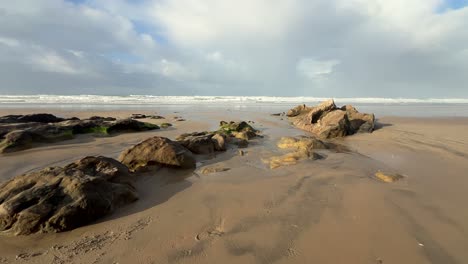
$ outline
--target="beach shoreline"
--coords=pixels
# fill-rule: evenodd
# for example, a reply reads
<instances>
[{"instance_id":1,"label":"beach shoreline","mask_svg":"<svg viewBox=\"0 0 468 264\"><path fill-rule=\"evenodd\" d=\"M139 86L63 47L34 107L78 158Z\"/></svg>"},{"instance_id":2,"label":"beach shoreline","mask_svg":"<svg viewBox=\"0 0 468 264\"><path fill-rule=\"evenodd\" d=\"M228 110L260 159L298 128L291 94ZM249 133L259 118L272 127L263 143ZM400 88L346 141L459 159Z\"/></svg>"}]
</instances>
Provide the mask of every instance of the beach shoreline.
<instances>
[{"instance_id":1,"label":"beach shoreline","mask_svg":"<svg viewBox=\"0 0 468 264\"><path fill-rule=\"evenodd\" d=\"M324 159L302 161L295 165L271 169L261 160L281 152L276 147L276 143L282 136L295 136L308 134L291 126L285 117L245 109L240 112L234 110L214 111L208 108L195 111L164 109L127 109L119 111L52 109L0 109L0 115L44 112L63 117L89 117L94 115L124 118L136 113L165 115L165 120L143 120L157 124L167 120L175 125L169 129L116 135L111 137L95 137L81 135L71 140L46 145L0 157L0 183L14 176L49 166L60 166L88 155L102 155L115 158L126 148L152 136L161 136L173 139L182 133L214 130L221 120L248 121L265 136L252 141L244 156L239 156L235 147L211 157L198 157L199 167L194 171L174 171L163 168L139 177L136 186L141 199L92 224L65 233L12 237L0 237L0 254L5 262L24 261L28 263L135 263L209 263L213 262L240 263L462 263L468 260L464 247L468 242L468 215L464 207L468 152L468 119L464 117L378 117L378 129L370 134L359 134L331 141L349 148L347 152L323 151ZM404 176L402 180L389 184L383 183L372 177L377 170L395 171ZM198 171L207 166L227 166L228 171L204 175ZM175 121L176 116L187 120L179 122Z\"/></svg>"}]
</instances>

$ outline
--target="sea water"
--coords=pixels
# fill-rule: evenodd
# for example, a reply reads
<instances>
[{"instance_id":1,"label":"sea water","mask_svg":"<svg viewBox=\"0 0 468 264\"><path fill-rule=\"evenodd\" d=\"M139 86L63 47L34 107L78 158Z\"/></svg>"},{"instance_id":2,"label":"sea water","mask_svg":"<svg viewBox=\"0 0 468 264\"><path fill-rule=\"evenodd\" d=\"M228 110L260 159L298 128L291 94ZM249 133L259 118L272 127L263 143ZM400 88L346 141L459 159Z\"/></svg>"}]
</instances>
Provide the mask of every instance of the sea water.
<instances>
[{"instance_id":1,"label":"sea water","mask_svg":"<svg viewBox=\"0 0 468 264\"><path fill-rule=\"evenodd\" d=\"M89 95L0 95L0 109L20 109L24 108L41 109L59 108L63 110L83 111L94 110L152 110L157 111L162 110L167 111L215 111L219 109L230 111L250 111L270 113L283 112L299 104L315 105L330 98L304 97L243 96L163 96L141 95L115 96ZM352 104L362 112L371 112L379 116L441 117L468 117L468 99L450 99L432 98L422 99L400 98L333 98L338 106Z\"/></svg>"}]
</instances>

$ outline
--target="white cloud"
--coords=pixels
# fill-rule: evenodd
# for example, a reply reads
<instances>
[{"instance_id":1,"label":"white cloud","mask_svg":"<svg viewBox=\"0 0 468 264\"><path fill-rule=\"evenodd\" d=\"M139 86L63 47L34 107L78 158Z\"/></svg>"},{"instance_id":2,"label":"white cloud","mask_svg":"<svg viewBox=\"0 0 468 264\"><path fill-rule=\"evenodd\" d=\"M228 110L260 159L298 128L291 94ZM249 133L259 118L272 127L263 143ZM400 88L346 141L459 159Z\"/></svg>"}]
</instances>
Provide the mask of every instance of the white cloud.
<instances>
[{"instance_id":1,"label":"white cloud","mask_svg":"<svg viewBox=\"0 0 468 264\"><path fill-rule=\"evenodd\" d=\"M239 0L234 2L225 0L88 0L78 4L57 0L40 1L18 0L0 3L0 76L4 85L0 87L0 92L7 93L12 89L17 92L42 93L47 90L62 93L121 93L228 94L342 96L451 97L468 97L466 88L468 65L468 8L453 10L446 8L447 2L442 0Z\"/></svg>"},{"instance_id":2,"label":"white cloud","mask_svg":"<svg viewBox=\"0 0 468 264\"><path fill-rule=\"evenodd\" d=\"M335 66L340 64L340 60L318 60L311 58L303 58L298 62L297 67L298 72L308 78L314 79L325 75L331 74L333 71Z\"/></svg>"},{"instance_id":3,"label":"white cloud","mask_svg":"<svg viewBox=\"0 0 468 264\"><path fill-rule=\"evenodd\" d=\"M0 45L3 45L11 48L18 47L20 45L19 41L15 39L9 38L0 37Z\"/></svg>"},{"instance_id":4,"label":"white cloud","mask_svg":"<svg viewBox=\"0 0 468 264\"><path fill-rule=\"evenodd\" d=\"M49 53L45 53L32 56L31 61L30 59L31 64L39 70L51 72L71 74L78 74L83 72L73 66L61 56L52 52Z\"/></svg>"}]
</instances>

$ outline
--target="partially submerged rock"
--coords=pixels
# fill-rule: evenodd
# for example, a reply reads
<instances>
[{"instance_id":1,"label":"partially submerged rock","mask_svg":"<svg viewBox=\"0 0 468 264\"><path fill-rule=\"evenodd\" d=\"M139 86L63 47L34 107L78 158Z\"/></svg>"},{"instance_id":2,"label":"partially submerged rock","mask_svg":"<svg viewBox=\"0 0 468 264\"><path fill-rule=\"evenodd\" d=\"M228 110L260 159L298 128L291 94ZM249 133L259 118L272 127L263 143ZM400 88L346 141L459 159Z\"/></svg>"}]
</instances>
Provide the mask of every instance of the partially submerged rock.
<instances>
[{"instance_id":1,"label":"partially submerged rock","mask_svg":"<svg viewBox=\"0 0 468 264\"><path fill-rule=\"evenodd\" d=\"M203 174L209 174L223 172L230 170L230 168L224 167L215 166L211 167L205 167L200 170L200 173Z\"/></svg>"},{"instance_id":2,"label":"partially submerged rock","mask_svg":"<svg viewBox=\"0 0 468 264\"><path fill-rule=\"evenodd\" d=\"M17 235L30 234L38 232L60 232L70 230L85 225L110 213L119 207L132 202L138 199L128 168L113 159L104 157L87 157L63 167L50 167L39 171L17 176L0 186L0 231L9 231Z\"/></svg>"},{"instance_id":3,"label":"partially submerged rock","mask_svg":"<svg viewBox=\"0 0 468 264\"><path fill-rule=\"evenodd\" d=\"M298 136L300 137L283 137L278 141L277 146L282 149L287 149L289 148L301 150L322 149L327 149L328 147L326 143L321 140L314 137Z\"/></svg>"},{"instance_id":4,"label":"partially submerged rock","mask_svg":"<svg viewBox=\"0 0 468 264\"><path fill-rule=\"evenodd\" d=\"M333 100L328 100L315 107L308 107L304 105L300 105L288 111L287 117L290 117L294 125L299 128L312 133L321 138L329 138L342 137L356 133L369 132L373 131L375 124L375 118L373 114L359 113L355 108L350 105L343 106L342 108L337 108Z\"/></svg>"},{"instance_id":5,"label":"partially submerged rock","mask_svg":"<svg viewBox=\"0 0 468 264\"><path fill-rule=\"evenodd\" d=\"M160 126L162 128L167 128L172 127L172 124L171 123L167 123L165 122L166 123L161 123Z\"/></svg>"},{"instance_id":6,"label":"partially submerged rock","mask_svg":"<svg viewBox=\"0 0 468 264\"><path fill-rule=\"evenodd\" d=\"M329 148L327 144L321 140L314 137L298 136L300 137L283 137L279 140L277 144L278 148L283 149L291 149L292 152L282 155L276 156L264 161L269 164L270 168L273 169L284 166L292 165L297 164L300 160L310 159L315 160L323 157L314 151L320 149L327 149Z\"/></svg>"},{"instance_id":7,"label":"partially submerged rock","mask_svg":"<svg viewBox=\"0 0 468 264\"><path fill-rule=\"evenodd\" d=\"M311 159L314 160L322 158L321 155L320 155L313 151L303 150L298 150L293 152L278 156L271 157L268 161L270 169L275 169L284 166L294 165L298 163L299 161L307 159Z\"/></svg>"},{"instance_id":8,"label":"partially submerged rock","mask_svg":"<svg viewBox=\"0 0 468 264\"><path fill-rule=\"evenodd\" d=\"M138 169L153 165L160 165L188 169L195 168L196 162L191 152L177 142L171 141L170 139L162 137L152 137L122 152L119 158L120 161L134 171L138 170Z\"/></svg>"},{"instance_id":9,"label":"partially submerged rock","mask_svg":"<svg viewBox=\"0 0 468 264\"><path fill-rule=\"evenodd\" d=\"M405 178L401 175L396 173L391 173L379 171L375 173L375 177L380 180L387 183L392 183L397 181L403 178Z\"/></svg>"}]
</instances>

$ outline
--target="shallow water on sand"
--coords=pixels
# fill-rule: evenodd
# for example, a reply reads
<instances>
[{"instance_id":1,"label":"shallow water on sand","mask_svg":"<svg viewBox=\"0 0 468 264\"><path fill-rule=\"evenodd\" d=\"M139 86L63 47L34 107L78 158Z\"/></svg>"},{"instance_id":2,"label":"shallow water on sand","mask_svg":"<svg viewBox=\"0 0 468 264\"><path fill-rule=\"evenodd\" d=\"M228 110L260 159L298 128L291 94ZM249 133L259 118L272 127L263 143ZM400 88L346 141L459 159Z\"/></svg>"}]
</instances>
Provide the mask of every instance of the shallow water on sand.
<instances>
[{"instance_id":1,"label":"shallow water on sand","mask_svg":"<svg viewBox=\"0 0 468 264\"><path fill-rule=\"evenodd\" d=\"M91 110L62 108L40 109L59 115L84 117L94 115L127 117L132 113L140 112L146 114L157 112L166 116L175 126L171 129L101 138L84 137L0 157L0 182L18 174L51 165L61 165L87 155L103 155L115 157L124 149L150 136L162 136L173 138L181 133L215 129L220 120L250 120L266 137L254 140L243 156L238 156L236 147L212 157L198 156L200 168L189 172L161 169L139 177L137 184L140 200L91 225L60 234L38 235L27 237L0 237L0 261L14 262L17 256L30 263L309 263L468 263L468 213L465 209L468 161L468 118L411 118L383 117L378 120L384 126L370 134L361 134L333 141L350 149L342 152L325 151L323 160L306 160L294 165L272 170L261 160L283 152L275 147L279 137L306 134L292 127L285 118L272 116L268 113L285 111L288 107L271 106L225 107L176 106L167 108L150 106L141 108L108 109L96 108ZM378 170L391 171L404 175L403 180L390 184L380 182L372 176ZM197 170L212 165L228 167L228 171L204 175ZM34 112L38 109L11 109L0 111L0 114ZM186 122L172 122L172 116L182 116ZM371 110L364 105L358 109L364 112Z\"/></svg>"}]
</instances>

